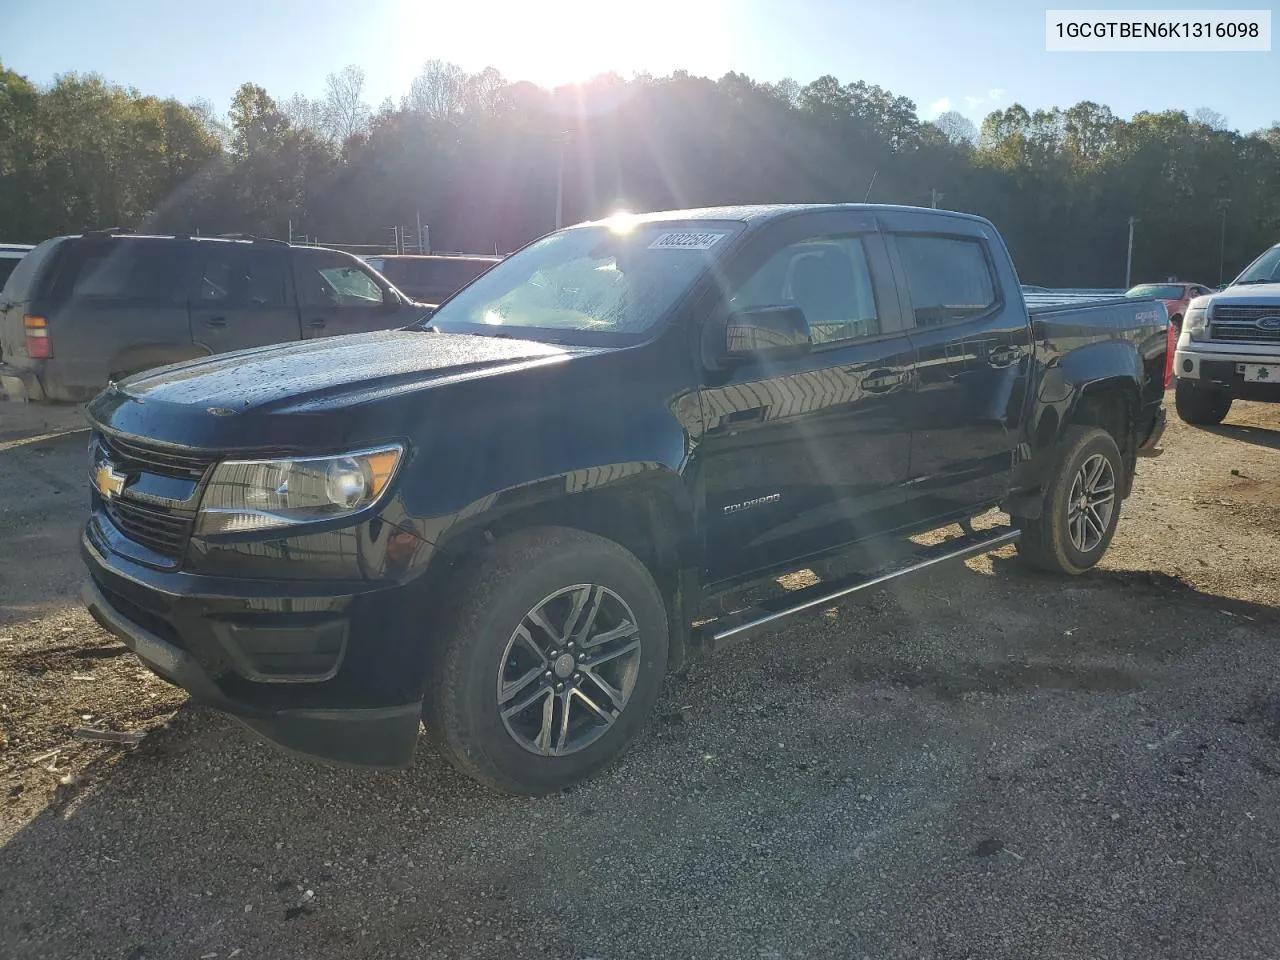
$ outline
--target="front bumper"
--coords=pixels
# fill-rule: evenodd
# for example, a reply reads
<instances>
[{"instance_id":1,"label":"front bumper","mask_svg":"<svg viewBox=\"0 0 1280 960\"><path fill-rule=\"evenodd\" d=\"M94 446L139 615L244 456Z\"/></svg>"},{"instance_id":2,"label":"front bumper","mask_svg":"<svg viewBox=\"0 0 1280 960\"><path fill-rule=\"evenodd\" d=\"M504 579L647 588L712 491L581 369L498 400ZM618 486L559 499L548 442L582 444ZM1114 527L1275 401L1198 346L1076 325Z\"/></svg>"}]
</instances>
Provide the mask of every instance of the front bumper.
<instances>
[{"instance_id":1,"label":"front bumper","mask_svg":"<svg viewBox=\"0 0 1280 960\"><path fill-rule=\"evenodd\" d=\"M83 600L96 621L122 640L155 674L187 690L193 700L234 715L255 732L287 750L334 763L379 767L403 767L412 759L420 728L424 638L404 636L405 604L414 602L406 588L376 584L228 580L150 568L99 548L86 531L80 546L90 576L83 589Z\"/></svg>"},{"instance_id":2,"label":"front bumper","mask_svg":"<svg viewBox=\"0 0 1280 960\"><path fill-rule=\"evenodd\" d=\"M1280 382L1270 383L1246 382L1241 371L1243 364L1271 365L1280 373L1280 351L1274 349L1249 351L1237 350L1202 350L1178 349L1175 356L1174 373L1178 379L1196 382L1223 392L1234 399L1268 402L1280 402Z\"/></svg>"}]
</instances>

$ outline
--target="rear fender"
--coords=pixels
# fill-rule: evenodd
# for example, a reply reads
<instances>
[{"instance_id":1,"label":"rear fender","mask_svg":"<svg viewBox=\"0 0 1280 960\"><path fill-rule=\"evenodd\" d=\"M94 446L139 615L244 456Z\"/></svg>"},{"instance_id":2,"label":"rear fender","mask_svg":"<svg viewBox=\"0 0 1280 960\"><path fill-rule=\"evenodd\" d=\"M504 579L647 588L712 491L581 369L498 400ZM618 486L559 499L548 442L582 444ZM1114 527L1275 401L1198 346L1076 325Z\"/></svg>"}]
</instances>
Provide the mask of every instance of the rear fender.
<instances>
[{"instance_id":1,"label":"rear fender","mask_svg":"<svg viewBox=\"0 0 1280 960\"><path fill-rule=\"evenodd\" d=\"M1025 440L1028 456L1017 468L1013 486L1015 492L1004 506L1008 512L1025 517L1038 517L1041 492L1054 462L1054 453L1070 425L1098 420L1094 409L1102 398L1124 397L1118 422L1106 423L1115 433L1127 466L1124 494L1128 493L1135 453L1136 416L1141 407L1142 388L1147 378L1143 356L1130 340L1113 339L1078 347L1064 354L1044 371ZM1163 374L1162 356L1158 378Z\"/></svg>"}]
</instances>

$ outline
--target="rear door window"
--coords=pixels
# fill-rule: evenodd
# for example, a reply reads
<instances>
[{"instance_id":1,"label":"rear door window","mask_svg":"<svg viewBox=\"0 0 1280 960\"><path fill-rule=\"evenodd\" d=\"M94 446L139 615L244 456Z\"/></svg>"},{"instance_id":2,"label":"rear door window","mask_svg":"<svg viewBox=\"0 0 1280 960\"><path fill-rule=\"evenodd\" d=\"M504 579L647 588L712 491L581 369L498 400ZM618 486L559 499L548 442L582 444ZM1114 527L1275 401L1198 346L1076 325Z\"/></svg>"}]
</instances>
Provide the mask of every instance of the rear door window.
<instances>
[{"instance_id":1,"label":"rear door window","mask_svg":"<svg viewBox=\"0 0 1280 960\"><path fill-rule=\"evenodd\" d=\"M973 238L951 236L897 235L894 239L907 281L916 327L928 327L964 320L986 313L998 303L995 280L983 243Z\"/></svg>"},{"instance_id":2,"label":"rear door window","mask_svg":"<svg viewBox=\"0 0 1280 960\"><path fill-rule=\"evenodd\" d=\"M287 305L287 259L276 251L253 248L239 244L215 244L208 242L208 249L203 251L200 273L194 298L198 302L212 305L223 304L233 306L282 307Z\"/></svg>"}]
</instances>

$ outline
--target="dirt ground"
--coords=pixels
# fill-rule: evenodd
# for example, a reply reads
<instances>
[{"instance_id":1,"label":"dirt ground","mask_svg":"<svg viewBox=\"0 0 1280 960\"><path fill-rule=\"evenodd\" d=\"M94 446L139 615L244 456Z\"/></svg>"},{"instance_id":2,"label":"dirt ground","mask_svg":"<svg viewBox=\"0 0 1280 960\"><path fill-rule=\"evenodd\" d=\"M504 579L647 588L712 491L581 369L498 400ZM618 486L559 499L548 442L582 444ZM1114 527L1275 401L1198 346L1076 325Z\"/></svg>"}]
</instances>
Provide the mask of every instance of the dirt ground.
<instances>
[{"instance_id":1,"label":"dirt ground","mask_svg":"<svg viewBox=\"0 0 1280 960\"><path fill-rule=\"evenodd\" d=\"M416 957L696 958L1276 958L1280 949L1280 421L1280 407L1239 404L1222 427L1203 431L1171 421L1163 457L1144 462L1104 568L1068 581L1022 570L1008 550L874 592L702 661L667 682L659 714L635 748L605 775L558 796L538 800L502 798L458 777L425 744L413 768L396 774L335 770L284 756L150 675L79 608L76 538L84 509L84 436L77 411L0 406L0 957L382 958ZM146 733L137 749L76 738L83 729Z\"/></svg>"}]
</instances>

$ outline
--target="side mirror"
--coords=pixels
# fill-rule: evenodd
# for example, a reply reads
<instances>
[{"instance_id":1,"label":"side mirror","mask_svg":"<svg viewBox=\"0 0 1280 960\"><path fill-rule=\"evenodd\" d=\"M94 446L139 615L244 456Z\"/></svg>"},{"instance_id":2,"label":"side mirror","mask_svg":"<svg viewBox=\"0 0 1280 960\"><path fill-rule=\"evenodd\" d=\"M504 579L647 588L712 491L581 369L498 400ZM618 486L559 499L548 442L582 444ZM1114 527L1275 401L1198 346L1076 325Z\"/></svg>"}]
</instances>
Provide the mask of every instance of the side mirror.
<instances>
[{"instance_id":1,"label":"side mirror","mask_svg":"<svg viewBox=\"0 0 1280 960\"><path fill-rule=\"evenodd\" d=\"M805 355L812 347L811 331L803 310L792 306L764 306L731 313L727 319L725 333L725 359L732 361L744 361L754 359L787 359Z\"/></svg>"}]
</instances>

